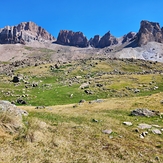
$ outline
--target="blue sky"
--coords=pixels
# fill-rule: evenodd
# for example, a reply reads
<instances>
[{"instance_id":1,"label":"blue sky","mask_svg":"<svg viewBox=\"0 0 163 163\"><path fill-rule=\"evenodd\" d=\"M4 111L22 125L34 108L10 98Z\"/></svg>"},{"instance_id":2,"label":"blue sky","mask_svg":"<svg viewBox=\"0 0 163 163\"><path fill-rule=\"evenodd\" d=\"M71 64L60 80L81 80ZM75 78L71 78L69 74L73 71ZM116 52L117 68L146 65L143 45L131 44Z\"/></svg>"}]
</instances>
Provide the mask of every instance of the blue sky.
<instances>
[{"instance_id":1,"label":"blue sky","mask_svg":"<svg viewBox=\"0 0 163 163\"><path fill-rule=\"evenodd\" d=\"M138 32L140 25L141 20L147 20L157 22L159 22L162 27L163 25L163 0L14 0L2 0L0 4L1 7L0 12L0 29L7 25L16 25L22 22L32 21L41 26L49 32L55 37L57 37L60 30L65 29L67 30L80 31L84 33L84 35L90 38L97 34L103 36L106 32L110 31L114 36L119 37L131 31Z\"/></svg>"}]
</instances>

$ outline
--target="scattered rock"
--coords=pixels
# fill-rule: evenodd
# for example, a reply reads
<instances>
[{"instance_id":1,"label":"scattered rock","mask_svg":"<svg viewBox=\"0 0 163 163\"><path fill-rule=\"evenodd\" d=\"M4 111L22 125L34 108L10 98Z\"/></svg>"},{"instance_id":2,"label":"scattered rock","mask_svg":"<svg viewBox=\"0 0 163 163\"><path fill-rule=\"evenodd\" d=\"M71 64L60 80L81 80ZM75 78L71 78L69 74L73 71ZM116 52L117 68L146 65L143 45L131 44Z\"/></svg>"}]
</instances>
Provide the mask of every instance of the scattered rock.
<instances>
[{"instance_id":1,"label":"scattered rock","mask_svg":"<svg viewBox=\"0 0 163 163\"><path fill-rule=\"evenodd\" d=\"M152 129L152 131L151 129L152 133L159 135L163 134L162 133L159 129Z\"/></svg>"},{"instance_id":2,"label":"scattered rock","mask_svg":"<svg viewBox=\"0 0 163 163\"><path fill-rule=\"evenodd\" d=\"M144 139L144 135L143 137L141 133L139 136L141 139Z\"/></svg>"},{"instance_id":3,"label":"scattered rock","mask_svg":"<svg viewBox=\"0 0 163 163\"><path fill-rule=\"evenodd\" d=\"M38 106L36 107L34 108L36 109L45 109L45 106Z\"/></svg>"},{"instance_id":4,"label":"scattered rock","mask_svg":"<svg viewBox=\"0 0 163 163\"><path fill-rule=\"evenodd\" d=\"M17 103L20 104L27 104L27 102L26 101L21 99L17 99Z\"/></svg>"},{"instance_id":5,"label":"scattered rock","mask_svg":"<svg viewBox=\"0 0 163 163\"><path fill-rule=\"evenodd\" d=\"M156 160L160 162L160 158L157 156L156 155L155 160Z\"/></svg>"},{"instance_id":6,"label":"scattered rock","mask_svg":"<svg viewBox=\"0 0 163 163\"><path fill-rule=\"evenodd\" d=\"M82 89L89 88L89 83L84 83L79 87Z\"/></svg>"},{"instance_id":7,"label":"scattered rock","mask_svg":"<svg viewBox=\"0 0 163 163\"><path fill-rule=\"evenodd\" d=\"M47 126L48 125L44 122L42 120L39 124L40 129L45 129Z\"/></svg>"},{"instance_id":8,"label":"scattered rock","mask_svg":"<svg viewBox=\"0 0 163 163\"><path fill-rule=\"evenodd\" d=\"M93 122L100 122L96 119L92 119Z\"/></svg>"},{"instance_id":9,"label":"scattered rock","mask_svg":"<svg viewBox=\"0 0 163 163\"><path fill-rule=\"evenodd\" d=\"M92 94L94 93L90 90L85 90L83 91L87 94Z\"/></svg>"},{"instance_id":10,"label":"scattered rock","mask_svg":"<svg viewBox=\"0 0 163 163\"><path fill-rule=\"evenodd\" d=\"M93 103L101 103L105 101L101 99L96 99L98 100L93 100L89 102L90 104Z\"/></svg>"},{"instance_id":11,"label":"scattered rock","mask_svg":"<svg viewBox=\"0 0 163 163\"><path fill-rule=\"evenodd\" d=\"M82 79L82 76L77 76L74 78L78 79Z\"/></svg>"},{"instance_id":12,"label":"scattered rock","mask_svg":"<svg viewBox=\"0 0 163 163\"><path fill-rule=\"evenodd\" d=\"M130 122L123 122L123 124L128 126L132 126L132 123Z\"/></svg>"},{"instance_id":13,"label":"scattered rock","mask_svg":"<svg viewBox=\"0 0 163 163\"><path fill-rule=\"evenodd\" d=\"M38 85L38 83L34 82L33 84L32 82L32 87L37 87Z\"/></svg>"},{"instance_id":14,"label":"scattered rock","mask_svg":"<svg viewBox=\"0 0 163 163\"><path fill-rule=\"evenodd\" d=\"M102 87L104 85L99 83L95 85L98 87Z\"/></svg>"},{"instance_id":15,"label":"scattered rock","mask_svg":"<svg viewBox=\"0 0 163 163\"><path fill-rule=\"evenodd\" d=\"M135 132L139 133L139 129L134 129Z\"/></svg>"},{"instance_id":16,"label":"scattered rock","mask_svg":"<svg viewBox=\"0 0 163 163\"><path fill-rule=\"evenodd\" d=\"M70 98L74 97L73 96L73 94L70 94Z\"/></svg>"},{"instance_id":17,"label":"scattered rock","mask_svg":"<svg viewBox=\"0 0 163 163\"><path fill-rule=\"evenodd\" d=\"M152 125L147 124L143 123L144 124L140 124L139 123L138 128L143 129L148 129L152 128Z\"/></svg>"},{"instance_id":18,"label":"scattered rock","mask_svg":"<svg viewBox=\"0 0 163 163\"><path fill-rule=\"evenodd\" d=\"M143 137L144 139L146 135L147 137L148 133L149 132L145 131L143 132L138 136L143 139Z\"/></svg>"},{"instance_id":19,"label":"scattered rock","mask_svg":"<svg viewBox=\"0 0 163 163\"><path fill-rule=\"evenodd\" d=\"M23 78L22 76L14 76L12 80L12 82L16 83L20 82Z\"/></svg>"},{"instance_id":20,"label":"scattered rock","mask_svg":"<svg viewBox=\"0 0 163 163\"><path fill-rule=\"evenodd\" d=\"M131 115L136 116L144 116L148 117L155 116L159 114L159 111L153 111L152 109L152 111L145 108L140 108L133 110L131 113Z\"/></svg>"},{"instance_id":21,"label":"scattered rock","mask_svg":"<svg viewBox=\"0 0 163 163\"><path fill-rule=\"evenodd\" d=\"M54 66L57 70L58 68L59 70L60 66L59 64L55 64Z\"/></svg>"},{"instance_id":22,"label":"scattered rock","mask_svg":"<svg viewBox=\"0 0 163 163\"><path fill-rule=\"evenodd\" d=\"M79 101L79 105L80 104L87 102L83 99Z\"/></svg>"},{"instance_id":23,"label":"scattered rock","mask_svg":"<svg viewBox=\"0 0 163 163\"><path fill-rule=\"evenodd\" d=\"M152 125L152 127L160 128L160 126L158 125Z\"/></svg>"},{"instance_id":24,"label":"scattered rock","mask_svg":"<svg viewBox=\"0 0 163 163\"><path fill-rule=\"evenodd\" d=\"M135 88L134 93L139 93L141 91L138 89L136 89Z\"/></svg>"},{"instance_id":25,"label":"scattered rock","mask_svg":"<svg viewBox=\"0 0 163 163\"><path fill-rule=\"evenodd\" d=\"M105 134L111 134L112 132L112 130L111 129L108 129L101 131Z\"/></svg>"}]
</instances>

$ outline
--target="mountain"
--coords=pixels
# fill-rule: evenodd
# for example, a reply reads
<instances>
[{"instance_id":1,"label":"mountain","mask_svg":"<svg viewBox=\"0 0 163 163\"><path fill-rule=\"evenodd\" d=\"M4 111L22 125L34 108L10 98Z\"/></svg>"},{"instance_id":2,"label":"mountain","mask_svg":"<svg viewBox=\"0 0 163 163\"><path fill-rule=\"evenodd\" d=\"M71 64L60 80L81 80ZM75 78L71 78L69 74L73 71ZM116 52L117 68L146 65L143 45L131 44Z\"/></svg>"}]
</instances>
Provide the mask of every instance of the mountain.
<instances>
[{"instance_id":1,"label":"mountain","mask_svg":"<svg viewBox=\"0 0 163 163\"><path fill-rule=\"evenodd\" d=\"M122 45L132 47L138 47L144 45L145 45L149 42L155 41L153 42L163 43L163 27L161 28L159 24L159 23L143 20L140 24L140 28L138 32L139 33L132 32L128 32L130 33L126 34L120 38L118 38L114 37L109 30L104 36L96 35L88 41L88 40L85 35L81 32L76 32L65 30L61 30L55 43L63 45L66 45L80 47L87 47L90 45L91 47L98 48L103 48L111 46L118 46Z\"/></svg>"},{"instance_id":2,"label":"mountain","mask_svg":"<svg viewBox=\"0 0 163 163\"><path fill-rule=\"evenodd\" d=\"M61 30L59 33L58 38L57 36L57 41L55 43L63 45L73 46L80 47L88 47L89 43L88 44L88 39L86 38L82 32L75 32L67 30Z\"/></svg>"},{"instance_id":3,"label":"mountain","mask_svg":"<svg viewBox=\"0 0 163 163\"><path fill-rule=\"evenodd\" d=\"M44 29L38 26L32 22L27 22L21 23L16 26L8 26L4 28L0 29L0 60L2 61L27 59L29 56L46 58L46 54L50 58L48 59L65 61L70 60L83 59L92 57L111 58L131 58L149 60L163 62L163 28L160 27L159 23L143 20L140 24L140 28L138 32L130 32L119 38L112 35L110 31L105 34L101 37L100 35L96 35L88 41L87 37L81 32L76 32L69 30L61 30L58 35L57 39L56 39ZM24 47L23 44L26 44L30 47ZM15 46L16 43L22 43ZM1 44L6 44L6 46ZM12 44L10 46L7 44Z\"/></svg>"},{"instance_id":4,"label":"mountain","mask_svg":"<svg viewBox=\"0 0 163 163\"><path fill-rule=\"evenodd\" d=\"M161 28L159 24L160 23L145 21L141 21L141 24L139 32L137 34L138 40L138 44L139 46L147 44L148 42L152 42L152 41L160 43L163 43L163 27Z\"/></svg>"},{"instance_id":5,"label":"mountain","mask_svg":"<svg viewBox=\"0 0 163 163\"><path fill-rule=\"evenodd\" d=\"M13 44L17 43L26 44L26 42L38 41L41 42L49 41L53 41L55 38L44 29L41 27L32 22L23 22L15 26L7 26L3 28L0 29L0 44Z\"/></svg>"},{"instance_id":6,"label":"mountain","mask_svg":"<svg viewBox=\"0 0 163 163\"><path fill-rule=\"evenodd\" d=\"M100 36L99 35L95 35L93 39L90 39L90 44L92 47L99 48L103 48L109 46L118 44L118 39L115 37L111 35L110 31L108 32L107 32L104 36L100 38Z\"/></svg>"},{"instance_id":7,"label":"mountain","mask_svg":"<svg viewBox=\"0 0 163 163\"><path fill-rule=\"evenodd\" d=\"M7 26L3 28L0 29L0 44L13 44L18 43L25 44L29 42L35 42L33 41L43 42L50 41L61 45L72 46L80 47L84 48L90 46L94 48L103 48L111 46L118 46L122 45L132 47L141 46L147 44L147 43L152 41L160 43L163 43L163 27L161 28L159 24L159 23L142 20L140 24L140 28L138 32L139 33L130 32L119 38L114 37L109 31L103 36L96 35L88 41L87 37L81 32L76 32L69 30L60 30L56 41L55 42L55 38L44 29L33 22L25 22L21 23L16 26Z\"/></svg>"}]
</instances>

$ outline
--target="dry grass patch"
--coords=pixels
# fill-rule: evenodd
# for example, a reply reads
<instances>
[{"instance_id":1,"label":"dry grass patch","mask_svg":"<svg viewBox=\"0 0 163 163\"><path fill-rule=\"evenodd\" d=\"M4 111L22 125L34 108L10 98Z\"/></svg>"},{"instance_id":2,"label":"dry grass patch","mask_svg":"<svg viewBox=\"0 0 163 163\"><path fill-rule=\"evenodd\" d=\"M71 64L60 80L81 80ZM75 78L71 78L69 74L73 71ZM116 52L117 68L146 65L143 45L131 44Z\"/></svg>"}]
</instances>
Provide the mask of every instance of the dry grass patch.
<instances>
[{"instance_id":1,"label":"dry grass patch","mask_svg":"<svg viewBox=\"0 0 163 163\"><path fill-rule=\"evenodd\" d=\"M124 163L131 162L157 162L158 157L161 163L163 159L162 154L163 146L162 135L155 135L149 131L149 135L144 139L140 139L139 134L144 131L139 129L139 133L135 132L138 124L143 122L162 126L162 121L159 117L153 118L133 117L129 115L131 110L140 107L146 107L153 110L163 111L162 105L160 103L163 94L159 93L151 96L126 98L113 98L104 100L102 103L92 103L86 102L82 104L61 105L55 106L50 106L43 109L36 109L31 106L21 106L21 108L26 110L29 112L29 116L24 119L24 123L26 126L26 130L22 130L19 135L16 135L13 140L2 143L2 147L0 150L0 161L8 163L11 162L43 162L49 163L53 162L60 163L62 162L67 163L73 162L80 163L78 162L87 163L96 163L101 162L105 163L112 162L116 163L120 162ZM112 129L113 132L109 135L101 132L106 129ZM122 124L125 121L129 121L133 123L133 126L126 126ZM93 121L94 118L97 122ZM6 155L4 152L5 149Z\"/></svg>"}]
</instances>

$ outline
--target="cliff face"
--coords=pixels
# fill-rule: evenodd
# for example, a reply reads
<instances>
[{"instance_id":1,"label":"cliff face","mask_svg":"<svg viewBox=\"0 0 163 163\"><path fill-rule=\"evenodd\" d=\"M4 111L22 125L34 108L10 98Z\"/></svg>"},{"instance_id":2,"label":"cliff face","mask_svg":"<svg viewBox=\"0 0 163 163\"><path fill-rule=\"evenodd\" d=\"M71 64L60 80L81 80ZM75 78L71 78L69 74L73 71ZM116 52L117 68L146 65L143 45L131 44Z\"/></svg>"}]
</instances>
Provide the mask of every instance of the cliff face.
<instances>
[{"instance_id":1,"label":"cliff face","mask_svg":"<svg viewBox=\"0 0 163 163\"><path fill-rule=\"evenodd\" d=\"M147 43L152 41L156 42L163 43L163 26L162 29L158 23L146 21L141 21L140 29L139 30L137 34L133 32L130 32L122 37L120 39L113 36L110 32L110 31L105 34L104 36L100 37L99 35L95 35L94 37L89 40L84 35L82 32L75 32L67 30L61 30L58 35L57 40L55 43L63 45L81 47L88 47L89 45L95 48L103 48L108 47L113 45L117 45L126 44L134 41L134 46L139 46L147 44ZM0 44L14 44L18 43L25 44L28 42L37 41L42 42L49 41L54 42L55 38L44 29L41 27L32 22L23 22L16 26L6 26L5 28L1 28L0 31Z\"/></svg>"},{"instance_id":2,"label":"cliff face","mask_svg":"<svg viewBox=\"0 0 163 163\"><path fill-rule=\"evenodd\" d=\"M118 39L115 37L111 35L110 31L108 32L103 36L102 35L101 39L99 35L95 35L93 39L92 37L90 40L90 44L92 47L99 48L103 48L109 46L118 44Z\"/></svg>"},{"instance_id":3,"label":"cliff face","mask_svg":"<svg viewBox=\"0 0 163 163\"><path fill-rule=\"evenodd\" d=\"M147 44L147 43L152 41L156 42L163 43L163 27L161 30L159 23L152 22L146 21L141 21L141 24L139 32L137 34L138 40L138 44L139 46Z\"/></svg>"},{"instance_id":4,"label":"cliff face","mask_svg":"<svg viewBox=\"0 0 163 163\"><path fill-rule=\"evenodd\" d=\"M92 37L89 41L90 45L93 47L98 48L99 46L100 39L101 39L99 35L95 35L93 39Z\"/></svg>"},{"instance_id":5,"label":"cliff face","mask_svg":"<svg viewBox=\"0 0 163 163\"><path fill-rule=\"evenodd\" d=\"M82 32L76 32L65 30L61 30L57 38L56 44L57 42L57 44L66 45L80 47L88 47L89 44L87 39Z\"/></svg>"},{"instance_id":6,"label":"cliff face","mask_svg":"<svg viewBox=\"0 0 163 163\"><path fill-rule=\"evenodd\" d=\"M110 31L108 32L100 39L99 44L99 48L103 48L109 46L118 44L118 39L115 37L111 35Z\"/></svg>"},{"instance_id":7,"label":"cliff face","mask_svg":"<svg viewBox=\"0 0 163 163\"><path fill-rule=\"evenodd\" d=\"M25 44L27 42L36 41L43 42L47 40L51 41L54 40L54 37L46 31L46 30L32 22L23 22L16 26L7 26L4 28L0 29L0 44L11 44L20 43Z\"/></svg>"},{"instance_id":8,"label":"cliff face","mask_svg":"<svg viewBox=\"0 0 163 163\"><path fill-rule=\"evenodd\" d=\"M129 32L129 33L123 36L122 45L124 43L134 41L132 40L136 39L136 33L134 32Z\"/></svg>"}]
</instances>

